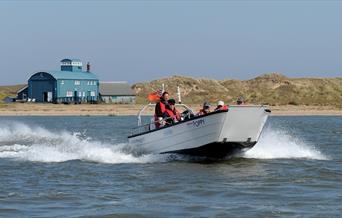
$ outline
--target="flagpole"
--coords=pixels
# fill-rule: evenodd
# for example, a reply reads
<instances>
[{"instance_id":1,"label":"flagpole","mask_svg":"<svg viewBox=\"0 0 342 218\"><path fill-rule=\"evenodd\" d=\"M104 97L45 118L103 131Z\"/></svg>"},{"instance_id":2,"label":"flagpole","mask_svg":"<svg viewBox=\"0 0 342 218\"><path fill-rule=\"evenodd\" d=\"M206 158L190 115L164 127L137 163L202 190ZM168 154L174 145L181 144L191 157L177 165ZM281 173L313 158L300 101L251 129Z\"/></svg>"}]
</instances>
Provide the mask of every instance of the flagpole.
<instances>
[{"instance_id":1,"label":"flagpole","mask_svg":"<svg viewBox=\"0 0 342 218\"><path fill-rule=\"evenodd\" d=\"M181 104L181 98L180 89L178 85L177 87L177 93L178 99L178 103Z\"/></svg>"}]
</instances>

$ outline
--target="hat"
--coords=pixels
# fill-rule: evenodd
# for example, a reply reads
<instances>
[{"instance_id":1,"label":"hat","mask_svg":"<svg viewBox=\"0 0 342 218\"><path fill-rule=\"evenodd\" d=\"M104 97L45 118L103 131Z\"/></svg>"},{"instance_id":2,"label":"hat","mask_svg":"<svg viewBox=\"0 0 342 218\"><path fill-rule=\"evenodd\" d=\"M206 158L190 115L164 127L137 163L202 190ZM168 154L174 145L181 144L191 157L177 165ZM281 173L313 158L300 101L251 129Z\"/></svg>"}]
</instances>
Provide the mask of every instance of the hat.
<instances>
[{"instance_id":1,"label":"hat","mask_svg":"<svg viewBox=\"0 0 342 218\"><path fill-rule=\"evenodd\" d=\"M224 106L224 102L220 100L221 101L218 101L217 105L220 106Z\"/></svg>"},{"instance_id":2,"label":"hat","mask_svg":"<svg viewBox=\"0 0 342 218\"><path fill-rule=\"evenodd\" d=\"M172 105L176 105L174 104L176 103L174 99L169 99L168 102L168 104Z\"/></svg>"},{"instance_id":3,"label":"hat","mask_svg":"<svg viewBox=\"0 0 342 218\"><path fill-rule=\"evenodd\" d=\"M209 102L204 102L203 107L203 108L210 107L211 106Z\"/></svg>"}]
</instances>

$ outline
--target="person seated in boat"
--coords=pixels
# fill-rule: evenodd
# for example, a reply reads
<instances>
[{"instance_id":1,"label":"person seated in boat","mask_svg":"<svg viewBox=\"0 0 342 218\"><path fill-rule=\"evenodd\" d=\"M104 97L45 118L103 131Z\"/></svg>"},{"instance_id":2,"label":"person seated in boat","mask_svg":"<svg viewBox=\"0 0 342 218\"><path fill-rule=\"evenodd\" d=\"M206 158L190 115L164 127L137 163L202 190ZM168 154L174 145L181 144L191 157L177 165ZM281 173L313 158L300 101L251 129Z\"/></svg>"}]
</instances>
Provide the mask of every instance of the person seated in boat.
<instances>
[{"instance_id":1,"label":"person seated in boat","mask_svg":"<svg viewBox=\"0 0 342 218\"><path fill-rule=\"evenodd\" d=\"M169 100L169 93L165 91L160 98L160 101L156 104L155 109L155 116L154 114L156 128L159 128L161 124L160 122L163 120L163 117L166 110L166 105L168 105L167 101Z\"/></svg>"},{"instance_id":2,"label":"person seated in boat","mask_svg":"<svg viewBox=\"0 0 342 218\"><path fill-rule=\"evenodd\" d=\"M195 115L190 109L188 109L184 111L181 113L181 120L185 120L185 121L190 119L196 116Z\"/></svg>"},{"instance_id":3,"label":"person seated in boat","mask_svg":"<svg viewBox=\"0 0 342 218\"><path fill-rule=\"evenodd\" d=\"M206 102L205 101L202 108L197 114L197 116L200 116L205 115L211 112L210 109L210 105L211 107L210 103Z\"/></svg>"},{"instance_id":4,"label":"person seated in boat","mask_svg":"<svg viewBox=\"0 0 342 218\"><path fill-rule=\"evenodd\" d=\"M170 110L171 110L174 116L174 122L178 122L181 121L181 117L179 112L176 108L175 106L176 102L174 99L169 99L168 102L169 107L170 105Z\"/></svg>"},{"instance_id":5,"label":"person seated in boat","mask_svg":"<svg viewBox=\"0 0 342 218\"><path fill-rule=\"evenodd\" d=\"M224 102L220 100L219 102L218 100L217 106L214 111L219 111L223 110L224 111L228 110L228 106L223 104L225 103Z\"/></svg>"},{"instance_id":6,"label":"person seated in boat","mask_svg":"<svg viewBox=\"0 0 342 218\"><path fill-rule=\"evenodd\" d=\"M243 96L239 96L237 100L237 105L241 105L246 103L245 102Z\"/></svg>"},{"instance_id":7,"label":"person seated in boat","mask_svg":"<svg viewBox=\"0 0 342 218\"><path fill-rule=\"evenodd\" d=\"M175 116L172 110L172 106L169 104L168 103L165 107L166 109L163 115L163 126L167 126L171 125L175 123Z\"/></svg>"}]
</instances>

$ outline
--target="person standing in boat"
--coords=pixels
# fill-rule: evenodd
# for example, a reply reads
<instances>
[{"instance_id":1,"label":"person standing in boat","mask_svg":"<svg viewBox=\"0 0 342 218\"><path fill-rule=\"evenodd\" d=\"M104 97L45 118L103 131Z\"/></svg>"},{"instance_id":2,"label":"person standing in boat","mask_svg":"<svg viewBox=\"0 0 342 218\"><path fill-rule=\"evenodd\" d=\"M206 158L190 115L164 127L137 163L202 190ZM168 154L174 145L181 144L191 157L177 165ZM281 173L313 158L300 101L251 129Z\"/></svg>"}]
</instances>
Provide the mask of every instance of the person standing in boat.
<instances>
[{"instance_id":1,"label":"person standing in boat","mask_svg":"<svg viewBox=\"0 0 342 218\"><path fill-rule=\"evenodd\" d=\"M162 123L159 122L163 120L163 117L166 110L166 105L168 105L169 95L169 93L165 91L160 98L160 101L156 104L155 109L155 123L157 128L159 128Z\"/></svg>"},{"instance_id":2,"label":"person standing in boat","mask_svg":"<svg viewBox=\"0 0 342 218\"><path fill-rule=\"evenodd\" d=\"M223 104L225 103L224 102L220 100L219 102L218 100L217 106L214 111L218 111L223 110L224 111L228 110L228 106Z\"/></svg>"},{"instance_id":3,"label":"person standing in boat","mask_svg":"<svg viewBox=\"0 0 342 218\"><path fill-rule=\"evenodd\" d=\"M197 114L197 116L200 116L205 115L211 112L210 109L210 105L211 107L210 103L206 102L205 101L202 108Z\"/></svg>"}]
</instances>

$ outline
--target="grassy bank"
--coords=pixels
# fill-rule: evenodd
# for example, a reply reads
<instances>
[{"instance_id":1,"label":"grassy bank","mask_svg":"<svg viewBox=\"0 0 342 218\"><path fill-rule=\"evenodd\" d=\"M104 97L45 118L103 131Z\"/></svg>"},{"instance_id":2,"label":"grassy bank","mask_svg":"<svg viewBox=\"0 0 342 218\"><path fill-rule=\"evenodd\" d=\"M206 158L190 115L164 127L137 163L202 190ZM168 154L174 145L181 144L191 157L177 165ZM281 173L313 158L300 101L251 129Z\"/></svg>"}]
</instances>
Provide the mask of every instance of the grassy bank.
<instances>
[{"instance_id":1,"label":"grassy bank","mask_svg":"<svg viewBox=\"0 0 342 218\"><path fill-rule=\"evenodd\" d=\"M18 85L4 86L0 86L0 104L4 98L8 96L15 97L16 97L16 94L18 90L24 86L25 85L20 84Z\"/></svg>"}]
</instances>

